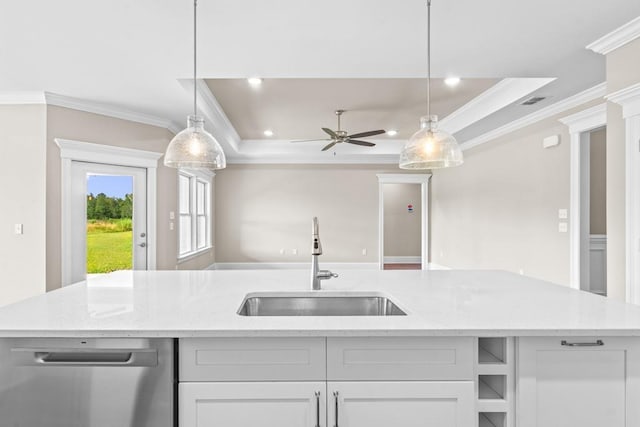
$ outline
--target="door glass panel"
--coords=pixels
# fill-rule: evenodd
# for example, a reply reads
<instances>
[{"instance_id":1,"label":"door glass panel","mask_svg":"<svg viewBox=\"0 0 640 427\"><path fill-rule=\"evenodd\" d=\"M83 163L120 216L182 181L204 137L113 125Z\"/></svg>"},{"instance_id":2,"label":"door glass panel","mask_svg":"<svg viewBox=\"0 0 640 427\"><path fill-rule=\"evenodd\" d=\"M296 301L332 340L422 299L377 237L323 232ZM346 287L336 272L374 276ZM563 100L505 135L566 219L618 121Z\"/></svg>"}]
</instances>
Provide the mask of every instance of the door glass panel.
<instances>
[{"instance_id":1,"label":"door glass panel","mask_svg":"<svg viewBox=\"0 0 640 427\"><path fill-rule=\"evenodd\" d=\"M206 196L205 197L206 184L202 182L198 181L197 184L197 214L199 215L203 215L205 214L205 210Z\"/></svg>"},{"instance_id":2,"label":"door glass panel","mask_svg":"<svg viewBox=\"0 0 640 427\"><path fill-rule=\"evenodd\" d=\"M180 214L186 214L190 212L190 180L187 176L179 175L179 193L180 197L179 204L179 210Z\"/></svg>"},{"instance_id":3,"label":"door glass panel","mask_svg":"<svg viewBox=\"0 0 640 427\"><path fill-rule=\"evenodd\" d=\"M197 234L197 248L200 249L205 247L207 242L206 241L206 217L204 216L198 216L197 219L198 223Z\"/></svg>"},{"instance_id":4,"label":"door glass panel","mask_svg":"<svg viewBox=\"0 0 640 427\"><path fill-rule=\"evenodd\" d=\"M133 266L132 250L133 244L133 176L96 174L87 173L86 214L87 223L86 232L87 264L87 274L107 273L119 270L131 270Z\"/></svg>"}]
</instances>

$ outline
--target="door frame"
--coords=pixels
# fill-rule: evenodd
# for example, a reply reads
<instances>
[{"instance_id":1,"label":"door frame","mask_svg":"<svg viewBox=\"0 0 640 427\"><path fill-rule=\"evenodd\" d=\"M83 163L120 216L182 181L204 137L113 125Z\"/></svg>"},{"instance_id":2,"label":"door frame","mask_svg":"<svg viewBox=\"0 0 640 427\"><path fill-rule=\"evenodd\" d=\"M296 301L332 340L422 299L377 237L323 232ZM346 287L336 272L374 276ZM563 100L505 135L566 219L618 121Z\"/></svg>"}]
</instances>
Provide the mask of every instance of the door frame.
<instances>
[{"instance_id":1,"label":"door frame","mask_svg":"<svg viewBox=\"0 0 640 427\"><path fill-rule=\"evenodd\" d=\"M384 270L384 198L383 189L384 184L421 184L421 210L422 214L421 223L421 269L424 270L428 269L429 257L429 240L428 220L429 216L428 205L428 184L432 174L377 174L379 187L379 229L378 233L379 265L380 270Z\"/></svg>"},{"instance_id":2,"label":"door frame","mask_svg":"<svg viewBox=\"0 0 640 427\"><path fill-rule=\"evenodd\" d=\"M588 208L589 192L589 180L588 169L585 170L585 162L589 161L589 154L590 131L606 126L607 113L606 102L559 119L560 122L568 126L570 137L570 194L568 219L569 223L569 247L570 253L569 284L571 288L581 289L581 276L588 276L588 264L580 260L588 260L589 252L588 248L589 242L589 212Z\"/></svg>"},{"instance_id":3,"label":"door frame","mask_svg":"<svg viewBox=\"0 0 640 427\"><path fill-rule=\"evenodd\" d=\"M622 107L622 116L625 126L625 235L626 239L625 244L625 292L626 302L640 304L640 82L610 94L604 98Z\"/></svg>"},{"instance_id":4,"label":"door frame","mask_svg":"<svg viewBox=\"0 0 640 427\"><path fill-rule=\"evenodd\" d=\"M72 211L71 170L72 162L75 161L142 168L146 170L147 176L146 190L147 194L147 230L152 232L147 232L147 270L156 270L157 239L156 235L157 227L157 173L158 161L163 153L70 140L55 137L54 141L60 149L61 165L61 198L62 202L61 217L61 272L62 286L70 285L70 279L72 271Z\"/></svg>"}]
</instances>

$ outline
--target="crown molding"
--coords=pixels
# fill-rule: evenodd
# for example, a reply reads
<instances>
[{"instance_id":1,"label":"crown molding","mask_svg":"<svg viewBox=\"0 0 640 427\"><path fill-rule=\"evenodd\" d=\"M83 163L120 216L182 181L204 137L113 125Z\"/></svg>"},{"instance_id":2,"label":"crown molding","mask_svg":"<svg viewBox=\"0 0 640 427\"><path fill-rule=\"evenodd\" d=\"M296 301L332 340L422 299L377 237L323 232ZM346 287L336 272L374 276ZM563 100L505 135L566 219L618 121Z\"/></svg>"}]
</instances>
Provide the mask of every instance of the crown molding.
<instances>
[{"instance_id":1,"label":"crown molding","mask_svg":"<svg viewBox=\"0 0 640 427\"><path fill-rule=\"evenodd\" d=\"M44 92L38 91L23 91L19 92L6 92L0 93L0 105L19 105L42 104L46 104L46 101Z\"/></svg>"},{"instance_id":2,"label":"crown molding","mask_svg":"<svg viewBox=\"0 0 640 427\"><path fill-rule=\"evenodd\" d=\"M560 118L559 121L569 127L569 133L577 133L592 130L602 126L603 123L606 123L606 116L607 112L606 103L603 103L587 109L571 115Z\"/></svg>"},{"instance_id":3,"label":"crown molding","mask_svg":"<svg viewBox=\"0 0 640 427\"><path fill-rule=\"evenodd\" d=\"M379 155L369 154L352 154L328 157L320 157L316 155L277 154L273 155L262 154L254 156L247 155L239 156L231 156L227 157L227 164L329 164L397 164L400 157L396 154L383 154Z\"/></svg>"},{"instance_id":4,"label":"crown molding","mask_svg":"<svg viewBox=\"0 0 640 427\"><path fill-rule=\"evenodd\" d=\"M605 96L607 100L622 106L623 110L623 118L627 118L636 115L640 115L640 83L638 83Z\"/></svg>"},{"instance_id":5,"label":"crown molding","mask_svg":"<svg viewBox=\"0 0 640 427\"><path fill-rule=\"evenodd\" d=\"M169 129L175 125L171 121L152 115L141 113L111 105L66 96L48 92L44 92L47 105L52 105L106 116L110 117L159 127Z\"/></svg>"},{"instance_id":6,"label":"crown molding","mask_svg":"<svg viewBox=\"0 0 640 427\"><path fill-rule=\"evenodd\" d=\"M209 123L214 135L223 148L227 157L239 152L241 143L241 139L225 113L206 83L202 78L196 81L196 91L198 102L198 107L201 113ZM179 81L187 91L192 93L194 88L192 79L184 79Z\"/></svg>"},{"instance_id":7,"label":"crown molding","mask_svg":"<svg viewBox=\"0 0 640 427\"><path fill-rule=\"evenodd\" d=\"M464 151L486 143L530 125L586 103L604 97L606 93L606 83L603 82L584 91L553 104L484 134L461 143L461 149Z\"/></svg>"},{"instance_id":8,"label":"crown molding","mask_svg":"<svg viewBox=\"0 0 640 427\"><path fill-rule=\"evenodd\" d=\"M605 55L618 48L640 37L640 16L634 19L586 46L586 48L600 54Z\"/></svg>"},{"instance_id":9,"label":"crown molding","mask_svg":"<svg viewBox=\"0 0 640 427\"><path fill-rule=\"evenodd\" d=\"M444 118L440 122L439 127L452 134L457 132L526 96L557 79L553 78L505 78Z\"/></svg>"},{"instance_id":10,"label":"crown molding","mask_svg":"<svg viewBox=\"0 0 640 427\"><path fill-rule=\"evenodd\" d=\"M178 132L179 126L169 120L155 116L130 110L115 106L66 96L44 91L23 91L25 92L4 93L0 94L0 105L29 105L33 104L52 105L105 116L158 127L165 128L174 133Z\"/></svg>"}]
</instances>

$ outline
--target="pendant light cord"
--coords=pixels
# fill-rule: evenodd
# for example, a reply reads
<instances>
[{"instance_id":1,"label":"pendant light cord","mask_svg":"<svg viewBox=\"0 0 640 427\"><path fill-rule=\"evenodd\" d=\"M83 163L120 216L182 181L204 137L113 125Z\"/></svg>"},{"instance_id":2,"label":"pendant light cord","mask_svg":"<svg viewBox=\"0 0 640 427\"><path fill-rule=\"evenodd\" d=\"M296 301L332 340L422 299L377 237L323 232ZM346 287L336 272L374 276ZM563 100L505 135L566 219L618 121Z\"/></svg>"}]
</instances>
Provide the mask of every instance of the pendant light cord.
<instances>
[{"instance_id":1,"label":"pendant light cord","mask_svg":"<svg viewBox=\"0 0 640 427\"><path fill-rule=\"evenodd\" d=\"M194 79L193 77L194 93L194 101L193 105L194 111L194 117L197 116L197 82L196 78L197 56L197 36L196 38L197 30L197 11L196 13L197 5L197 0L194 0L194 11L193 40L194 56L193 61L193 65L194 69L193 71Z\"/></svg>"},{"instance_id":2,"label":"pendant light cord","mask_svg":"<svg viewBox=\"0 0 640 427\"><path fill-rule=\"evenodd\" d=\"M431 39L431 0L427 0L427 7L428 11L427 16L427 69L427 116L429 121L431 120L430 109L430 100L431 78Z\"/></svg>"}]
</instances>

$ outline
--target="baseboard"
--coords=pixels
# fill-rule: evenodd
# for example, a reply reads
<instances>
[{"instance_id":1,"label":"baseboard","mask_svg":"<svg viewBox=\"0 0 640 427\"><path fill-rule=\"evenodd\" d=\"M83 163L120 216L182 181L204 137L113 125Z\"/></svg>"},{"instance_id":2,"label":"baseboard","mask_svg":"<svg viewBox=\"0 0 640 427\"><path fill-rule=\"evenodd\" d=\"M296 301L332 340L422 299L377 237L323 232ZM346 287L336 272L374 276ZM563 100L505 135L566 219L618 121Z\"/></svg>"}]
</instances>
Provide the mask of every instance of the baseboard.
<instances>
[{"instance_id":1,"label":"baseboard","mask_svg":"<svg viewBox=\"0 0 640 427\"><path fill-rule=\"evenodd\" d=\"M385 256L384 259L384 263L387 264L391 263L396 264L420 264L421 262L421 257L419 256Z\"/></svg>"},{"instance_id":2,"label":"baseboard","mask_svg":"<svg viewBox=\"0 0 640 427\"><path fill-rule=\"evenodd\" d=\"M208 267L209 270L253 270L266 269L270 270L275 269L309 269L312 262L308 262L277 263L263 262L245 262L231 263L215 263ZM344 263L320 262L321 269L361 269L379 269L378 263Z\"/></svg>"}]
</instances>

